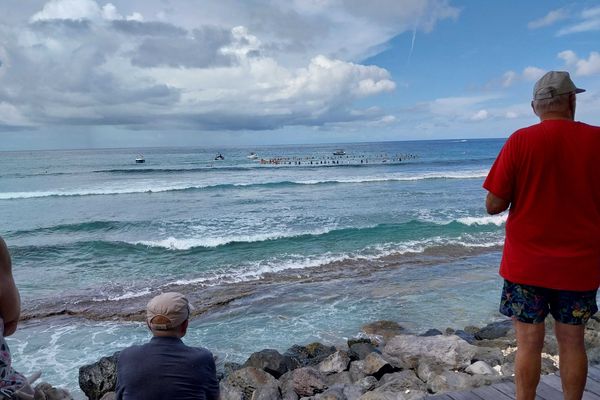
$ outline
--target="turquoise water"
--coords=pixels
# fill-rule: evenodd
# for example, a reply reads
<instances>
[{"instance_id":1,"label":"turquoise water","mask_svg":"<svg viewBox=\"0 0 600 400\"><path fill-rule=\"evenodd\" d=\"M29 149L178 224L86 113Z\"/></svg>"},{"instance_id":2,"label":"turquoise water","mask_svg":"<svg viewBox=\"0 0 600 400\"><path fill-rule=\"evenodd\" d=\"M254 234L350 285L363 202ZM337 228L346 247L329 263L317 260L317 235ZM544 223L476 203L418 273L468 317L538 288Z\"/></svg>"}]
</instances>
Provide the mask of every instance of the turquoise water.
<instances>
[{"instance_id":1,"label":"turquoise water","mask_svg":"<svg viewBox=\"0 0 600 400\"><path fill-rule=\"evenodd\" d=\"M0 153L0 231L10 248L27 321L10 340L17 366L26 373L41 367L45 380L76 390L78 366L148 338L145 327L122 310L141 311L152 294L175 288L195 297L202 312L193 321L186 342L209 347L221 360L242 361L252 352L268 347L283 350L293 344L317 340L335 344L359 331L361 324L378 319L395 319L414 331L484 324L499 317L496 311L500 284L497 274L505 216L486 216L481 185L504 139L403 142L335 145L205 149L92 150ZM72 310L74 315L40 318L62 308ZM284 159L277 165L247 158L252 151L265 160ZM222 305L212 304L213 294L232 297ZM147 163L135 164L133 160L142 151ZM224 161L213 160L218 152L226 156ZM345 149L345 156L332 155L339 148Z\"/></svg>"}]
</instances>

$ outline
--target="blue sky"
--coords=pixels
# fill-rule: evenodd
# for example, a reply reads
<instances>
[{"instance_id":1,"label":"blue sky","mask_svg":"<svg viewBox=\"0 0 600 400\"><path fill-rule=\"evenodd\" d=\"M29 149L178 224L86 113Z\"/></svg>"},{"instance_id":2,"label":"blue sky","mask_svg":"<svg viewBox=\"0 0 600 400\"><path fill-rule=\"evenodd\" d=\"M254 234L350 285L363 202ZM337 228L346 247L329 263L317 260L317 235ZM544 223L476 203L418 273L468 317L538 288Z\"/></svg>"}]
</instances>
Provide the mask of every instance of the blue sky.
<instances>
[{"instance_id":1,"label":"blue sky","mask_svg":"<svg viewBox=\"0 0 600 400\"><path fill-rule=\"evenodd\" d=\"M505 137L517 128L537 122L529 108L532 85L546 70L568 70L577 85L588 90L578 97L577 119L600 125L600 3L596 1L547 1L341 0L224 0L220 1L128 0L7 0L0 2L0 150L55 148L177 146L213 146L250 144L317 143L431 139Z\"/></svg>"}]
</instances>

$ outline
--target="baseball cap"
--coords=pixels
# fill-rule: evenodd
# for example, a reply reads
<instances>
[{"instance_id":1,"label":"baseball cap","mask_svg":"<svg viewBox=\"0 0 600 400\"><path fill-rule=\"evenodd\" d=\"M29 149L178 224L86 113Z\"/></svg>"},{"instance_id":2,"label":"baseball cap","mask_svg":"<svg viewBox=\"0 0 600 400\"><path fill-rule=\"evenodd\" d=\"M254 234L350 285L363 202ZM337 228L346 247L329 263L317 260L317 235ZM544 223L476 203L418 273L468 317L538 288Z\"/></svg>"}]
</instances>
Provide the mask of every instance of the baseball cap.
<instances>
[{"instance_id":1,"label":"baseball cap","mask_svg":"<svg viewBox=\"0 0 600 400\"><path fill-rule=\"evenodd\" d=\"M550 71L543 75L536 83L533 90L533 100L538 100L549 99L559 95L570 93L580 93L586 91L583 89L577 88L572 81L568 72L564 71Z\"/></svg>"},{"instance_id":2,"label":"baseball cap","mask_svg":"<svg viewBox=\"0 0 600 400\"><path fill-rule=\"evenodd\" d=\"M180 325L189 318L190 312L192 308L187 299L183 294L175 292L166 292L154 297L148 302L146 312L146 318L148 323L152 329L161 330L170 330ZM151 322L157 317L163 317L159 319L161 323Z\"/></svg>"}]
</instances>

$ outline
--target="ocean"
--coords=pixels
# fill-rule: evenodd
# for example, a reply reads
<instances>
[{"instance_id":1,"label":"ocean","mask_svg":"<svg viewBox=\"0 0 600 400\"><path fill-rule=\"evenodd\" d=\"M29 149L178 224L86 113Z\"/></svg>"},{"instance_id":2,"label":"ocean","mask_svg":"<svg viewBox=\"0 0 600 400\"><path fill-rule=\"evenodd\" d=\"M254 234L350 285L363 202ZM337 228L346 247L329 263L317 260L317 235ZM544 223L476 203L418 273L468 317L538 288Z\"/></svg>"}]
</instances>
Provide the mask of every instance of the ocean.
<instances>
[{"instance_id":1,"label":"ocean","mask_svg":"<svg viewBox=\"0 0 600 400\"><path fill-rule=\"evenodd\" d=\"M13 256L13 272L21 294L24 320L9 341L16 368L26 373L42 369L42 379L71 391L82 399L77 383L79 367L133 344L150 338L141 316L148 299L162 291L178 290L189 296L196 309L185 343L209 348L222 361L243 362L251 353L269 347L283 352L292 345L316 341L336 345L359 333L362 324L382 319L395 320L416 334L432 328L479 326L503 318L497 311L501 284L497 271L501 255L506 215L488 216L484 207L485 191L480 187L505 139L483 139L316 145L203 148L173 148L0 152L0 230ZM141 152L146 163L134 163Z\"/></svg>"}]
</instances>

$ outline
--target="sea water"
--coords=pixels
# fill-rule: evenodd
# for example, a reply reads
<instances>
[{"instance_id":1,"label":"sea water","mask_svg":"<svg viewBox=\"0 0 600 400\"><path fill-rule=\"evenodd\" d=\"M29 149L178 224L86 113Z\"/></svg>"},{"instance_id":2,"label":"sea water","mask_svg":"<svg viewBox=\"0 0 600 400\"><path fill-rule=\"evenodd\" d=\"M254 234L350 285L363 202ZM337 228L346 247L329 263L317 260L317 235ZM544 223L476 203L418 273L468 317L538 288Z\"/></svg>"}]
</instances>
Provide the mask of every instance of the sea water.
<instances>
[{"instance_id":1,"label":"sea water","mask_svg":"<svg viewBox=\"0 0 600 400\"><path fill-rule=\"evenodd\" d=\"M317 341L335 345L358 333L362 324L381 319L395 320L416 334L430 328L443 329L485 324L502 317L496 312L501 282L497 275L506 215L489 216L485 213L483 181L505 139L488 139L226 148L175 148L0 152L0 233L8 243L13 259L13 272L22 297L24 321L9 340L16 367L27 374L41 368L44 380L66 387L82 398L77 386L78 367L133 344L145 342L150 335L139 317L149 297L165 290L182 290L198 302L185 343L207 347L222 361L243 362L251 353L268 347L284 352L289 346ZM134 161L143 152L145 164ZM344 149L345 155L332 155L338 149ZM221 152L225 160L213 159Z\"/></svg>"}]
</instances>

